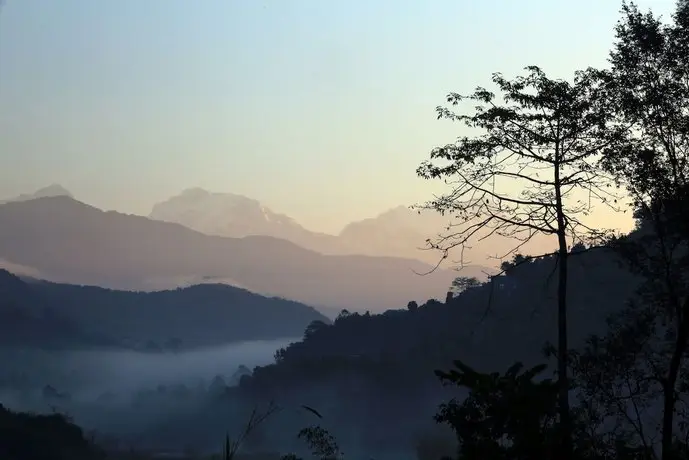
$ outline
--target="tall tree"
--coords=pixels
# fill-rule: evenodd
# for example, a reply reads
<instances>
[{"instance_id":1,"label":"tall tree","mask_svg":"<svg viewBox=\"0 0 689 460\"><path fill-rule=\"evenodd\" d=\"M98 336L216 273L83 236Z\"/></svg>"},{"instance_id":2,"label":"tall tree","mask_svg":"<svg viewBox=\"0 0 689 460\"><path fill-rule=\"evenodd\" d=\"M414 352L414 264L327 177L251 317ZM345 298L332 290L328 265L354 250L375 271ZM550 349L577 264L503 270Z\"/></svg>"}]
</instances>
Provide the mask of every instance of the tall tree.
<instances>
[{"instance_id":1,"label":"tall tree","mask_svg":"<svg viewBox=\"0 0 689 460\"><path fill-rule=\"evenodd\" d=\"M613 144L623 131L609 126L609 109L597 94L600 89L593 71L576 72L573 82L551 79L537 66L526 67L526 75L510 81L500 74L494 74L492 80L502 95L501 100L488 90L480 87L468 97L451 92L446 101L456 107L466 100L477 105L471 114L456 113L452 108L437 107L438 118L462 122L472 131L472 135L460 137L455 143L433 149L429 161L422 163L416 173L425 179L443 179L452 187L449 192L427 203L423 207L452 214L454 218L448 234L429 242L432 247L442 250L446 258L449 251L494 234L516 239L516 250L538 233L555 236L558 246L558 377L562 459L571 458L572 444L567 365L567 273L568 239L580 239L582 234L592 235L597 233L580 219L590 211L593 201L613 205L617 201L608 177L597 167L599 152Z\"/></svg>"},{"instance_id":2,"label":"tall tree","mask_svg":"<svg viewBox=\"0 0 689 460\"><path fill-rule=\"evenodd\" d=\"M635 315L627 318L629 325L642 319L644 324L651 322L657 327L647 333L661 341L661 346L643 350L646 361L652 360L653 375L662 388L663 409L662 432L663 459L675 458L673 443L678 388L689 344L689 260L686 253L689 240L689 0L678 0L671 23L665 24L651 12L643 13L632 3L623 3L622 16L616 30L616 42L611 53L611 70L602 73L619 121L632 127L628 138L616 148L606 151L604 166L619 178L631 195L640 224L638 231L642 236L634 242L635 246L625 245L625 253L635 271L645 278Z\"/></svg>"}]
</instances>

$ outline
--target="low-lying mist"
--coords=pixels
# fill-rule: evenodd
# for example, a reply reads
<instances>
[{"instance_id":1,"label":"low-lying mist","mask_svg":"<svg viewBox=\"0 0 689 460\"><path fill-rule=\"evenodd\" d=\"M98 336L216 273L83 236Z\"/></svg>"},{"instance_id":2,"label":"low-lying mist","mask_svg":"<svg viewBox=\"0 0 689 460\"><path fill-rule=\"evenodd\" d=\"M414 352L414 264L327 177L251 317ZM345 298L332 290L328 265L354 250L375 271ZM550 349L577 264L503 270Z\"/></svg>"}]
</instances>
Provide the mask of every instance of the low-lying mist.
<instances>
[{"instance_id":1,"label":"low-lying mist","mask_svg":"<svg viewBox=\"0 0 689 460\"><path fill-rule=\"evenodd\" d=\"M181 452L188 449L210 453L219 451L225 435L241 433L252 409L263 410L273 401L282 409L244 442L243 449L258 452L299 452L306 447L296 436L300 429L317 423L332 432L346 452L383 458L386 452L396 458L412 455L418 441L426 436L448 435L435 425L432 416L445 394L432 376L408 386L396 378L390 379L387 371L379 373L367 371L363 374L353 371L337 372L315 381L303 377L310 367L297 370L285 377L292 384L228 391L247 372L273 361L275 351L299 339L243 342L219 347L174 353L87 350L66 352L0 349L0 360L4 365L0 372L0 403L11 409L44 413L57 411L67 415L103 446L115 450L130 448L163 452ZM324 416L322 420L303 406L313 407Z\"/></svg>"},{"instance_id":2,"label":"low-lying mist","mask_svg":"<svg viewBox=\"0 0 689 460\"><path fill-rule=\"evenodd\" d=\"M299 339L292 338L243 342L216 347L173 353L162 353L121 350L86 350L57 352L33 350L2 350L3 361L10 365L0 372L0 388L30 389L49 385L61 391L69 392L72 397L79 399L87 394L99 394L105 392L129 392L152 386L181 384L191 385L203 380L209 380L218 375L229 377L241 366L251 368L272 362L275 351Z\"/></svg>"},{"instance_id":3,"label":"low-lying mist","mask_svg":"<svg viewBox=\"0 0 689 460\"><path fill-rule=\"evenodd\" d=\"M6 364L0 372L0 403L12 409L42 412L58 411L67 413L88 430L95 430L104 434L122 437L139 436L166 417L180 417L198 410L223 391L224 387L236 384L244 366L244 371L272 362L275 351L298 339L285 338L266 341L251 341L204 349L174 353L151 353L120 350L104 351L88 350L55 352L23 349L0 349L0 360Z\"/></svg>"},{"instance_id":4,"label":"low-lying mist","mask_svg":"<svg viewBox=\"0 0 689 460\"><path fill-rule=\"evenodd\" d=\"M281 339L266 341L254 341L176 353L145 353L129 351L111 351L107 352L87 351L73 352L62 358L67 369L76 370L82 369L87 371L84 389L95 391L131 392L146 387L177 384L192 385L202 380L209 381L218 375L230 378L241 365L250 369L272 362L275 351L298 339Z\"/></svg>"}]
</instances>

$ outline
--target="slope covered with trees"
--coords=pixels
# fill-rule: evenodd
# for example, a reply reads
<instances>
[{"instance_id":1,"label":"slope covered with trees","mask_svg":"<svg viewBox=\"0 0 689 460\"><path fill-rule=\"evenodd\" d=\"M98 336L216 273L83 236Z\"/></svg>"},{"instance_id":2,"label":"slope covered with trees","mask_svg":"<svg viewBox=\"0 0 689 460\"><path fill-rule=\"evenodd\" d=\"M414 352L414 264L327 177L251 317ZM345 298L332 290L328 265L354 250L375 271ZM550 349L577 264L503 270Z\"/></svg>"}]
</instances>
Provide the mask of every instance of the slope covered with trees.
<instances>
[{"instance_id":1,"label":"slope covered with trees","mask_svg":"<svg viewBox=\"0 0 689 460\"><path fill-rule=\"evenodd\" d=\"M370 448L393 447L402 435L414 440L426 430L432 430L432 416L442 402L456 395L455 391L442 388L433 371L450 367L458 359L482 373L506 369L517 361L533 366L545 362L544 349L547 343L557 343L557 314L552 307L557 295L557 279L553 275L557 257L549 256L511 267L508 272L486 283L471 287L442 302L431 300L421 306L411 302L406 310L393 310L377 315L342 312L331 325L315 322L306 329L303 340L277 351L275 364L255 369L253 375L244 377L236 396L241 399L252 397L258 402L273 399L289 405L308 404L319 408L331 422L334 433L350 433L342 439L348 442L370 443ZM611 247L572 254L570 276L572 284L581 287L568 292L572 346L583 346L589 334L606 332L606 316L623 308L640 281L621 265L621 260Z\"/></svg>"},{"instance_id":2,"label":"slope covered with trees","mask_svg":"<svg viewBox=\"0 0 689 460\"><path fill-rule=\"evenodd\" d=\"M200 285L168 291L146 292L117 291L96 287L49 283L44 281L24 281L5 271L0 271L0 311L3 342L16 345L38 345L50 348L56 345L58 336L72 346L125 346L150 351L176 351L185 348L216 345L247 340L271 339L298 336L307 324L315 320L329 322L325 317L309 306L279 298L269 298L227 285Z\"/></svg>"}]
</instances>

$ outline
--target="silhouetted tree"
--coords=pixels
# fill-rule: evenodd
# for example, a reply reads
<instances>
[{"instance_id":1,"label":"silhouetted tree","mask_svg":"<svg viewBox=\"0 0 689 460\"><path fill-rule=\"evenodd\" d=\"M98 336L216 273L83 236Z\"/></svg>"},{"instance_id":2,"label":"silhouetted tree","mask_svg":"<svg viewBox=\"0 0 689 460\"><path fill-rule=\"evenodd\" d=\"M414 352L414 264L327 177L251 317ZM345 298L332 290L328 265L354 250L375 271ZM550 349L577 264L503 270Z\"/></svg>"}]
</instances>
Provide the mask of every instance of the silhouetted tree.
<instances>
[{"instance_id":1,"label":"silhouetted tree","mask_svg":"<svg viewBox=\"0 0 689 460\"><path fill-rule=\"evenodd\" d=\"M342 453L336 440L328 430L318 425L314 425L303 429L298 433L298 438L306 441L314 456L321 460L335 460L342 457Z\"/></svg>"},{"instance_id":2,"label":"silhouetted tree","mask_svg":"<svg viewBox=\"0 0 689 460\"><path fill-rule=\"evenodd\" d=\"M506 275L510 275L516 267L531 263L534 259L531 257L527 257L520 253L513 254L512 261L505 261L501 262L500 268L502 272Z\"/></svg>"},{"instance_id":3,"label":"silhouetted tree","mask_svg":"<svg viewBox=\"0 0 689 460\"><path fill-rule=\"evenodd\" d=\"M689 234L689 0L678 0L672 24L666 25L651 13L643 13L632 3L625 3L622 10L623 16L617 27L617 40L611 54L611 70L599 73L615 108L612 112L619 122L631 127L627 137L606 151L604 164L630 192L639 224L637 237L618 240L615 244L634 272L644 279L636 298L623 313L612 318L609 336L594 340L577 364L580 372L619 388L633 381L632 394L626 395L633 407L625 403L620 410L623 416L632 409L636 419L643 419L642 409L660 395L663 405L661 449L663 460L678 458L675 435L679 396L688 376L686 362L689 340L689 258L687 252ZM643 420L636 420L638 441L647 443L648 439ZM606 396L610 406L625 395L611 395L599 389L598 396Z\"/></svg>"},{"instance_id":4,"label":"silhouetted tree","mask_svg":"<svg viewBox=\"0 0 689 460\"><path fill-rule=\"evenodd\" d=\"M305 340L329 326L325 322L318 320L313 320L307 327L304 333L304 338Z\"/></svg>"},{"instance_id":5,"label":"silhouetted tree","mask_svg":"<svg viewBox=\"0 0 689 460\"><path fill-rule=\"evenodd\" d=\"M351 316L351 314L347 309L343 309L338 315L335 321L344 320L349 317Z\"/></svg>"},{"instance_id":6,"label":"silhouetted tree","mask_svg":"<svg viewBox=\"0 0 689 460\"><path fill-rule=\"evenodd\" d=\"M458 293L462 292L474 287L481 285L481 282L475 277L465 277L461 276L463 277L458 277L453 280L451 287L451 291Z\"/></svg>"},{"instance_id":7,"label":"silhouetted tree","mask_svg":"<svg viewBox=\"0 0 689 460\"><path fill-rule=\"evenodd\" d=\"M514 265L520 265L526 263L528 263L532 260L520 253L518 253L514 255L513 261Z\"/></svg>"},{"instance_id":8,"label":"silhouetted tree","mask_svg":"<svg viewBox=\"0 0 689 460\"><path fill-rule=\"evenodd\" d=\"M501 271L505 273L505 274L509 274L514 266L514 265L512 262L508 261L502 261L500 267Z\"/></svg>"},{"instance_id":9,"label":"silhouetted tree","mask_svg":"<svg viewBox=\"0 0 689 460\"><path fill-rule=\"evenodd\" d=\"M573 254L581 253L587 249L586 245L582 242L577 242L577 243L573 245L570 251Z\"/></svg>"},{"instance_id":10,"label":"silhouetted tree","mask_svg":"<svg viewBox=\"0 0 689 460\"><path fill-rule=\"evenodd\" d=\"M471 129L482 132L471 137L460 137L456 143L436 148L431 152L431 160L423 163L417 170L419 176L428 179L443 178L453 186L450 192L428 203L423 207L455 215L457 221L449 227L450 233L428 243L431 247L441 250L445 258L451 249L464 246L474 240L494 234L515 238L519 241L516 250L538 233L556 236L558 244L558 370L560 385L559 407L562 420L562 459L571 458L571 428L569 420L569 388L567 374L567 309L566 305L568 238L575 238L582 232L590 236L597 235L596 231L582 222L579 217L589 211L590 202L577 199L577 190L602 203L613 203L617 198L609 192L610 180L597 166L599 153L624 131L608 126L608 108L597 94L600 90L594 71L576 72L573 83L548 78L540 68L527 66L527 75L511 81L499 74L493 74L493 80L502 94L502 103L488 89L480 88L467 97L454 93L448 95L447 101L455 107L466 99L479 105L471 115L457 114L448 108L438 107L438 117L462 122Z\"/></svg>"},{"instance_id":11,"label":"silhouetted tree","mask_svg":"<svg viewBox=\"0 0 689 460\"><path fill-rule=\"evenodd\" d=\"M286 351L284 347L282 347L275 351L274 356L274 361L277 363L281 362L284 358L285 354L285 350Z\"/></svg>"}]
</instances>

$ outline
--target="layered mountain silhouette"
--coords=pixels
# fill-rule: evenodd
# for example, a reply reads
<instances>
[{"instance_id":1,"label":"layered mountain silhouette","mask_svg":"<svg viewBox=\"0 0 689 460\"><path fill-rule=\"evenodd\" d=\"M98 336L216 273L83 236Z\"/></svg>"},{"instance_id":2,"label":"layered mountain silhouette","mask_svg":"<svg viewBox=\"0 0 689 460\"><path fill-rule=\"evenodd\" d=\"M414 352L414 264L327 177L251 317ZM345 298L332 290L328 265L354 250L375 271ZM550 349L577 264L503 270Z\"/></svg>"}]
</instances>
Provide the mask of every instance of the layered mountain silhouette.
<instances>
[{"instance_id":1,"label":"layered mountain silhouette","mask_svg":"<svg viewBox=\"0 0 689 460\"><path fill-rule=\"evenodd\" d=\"M418 274L428 272L432 267L416 260L388 257L323 255L303 248L291 242L267 236L232 238L206 235L177 224L158 221L143 217L103 211L64 195L5 203L0 206L0 259L30 271L45 280L131 290L156 290L200 283L227 283L262 294L279 296L317 306L377 311L404 307L408 301L442 297L458 273L451 270L439 270L425 277ZM462 275L484 277L483 270L469 267L462 271Z\"/></svg>"},{"instance_id":2,"label":"layered mountain silhouette","mask_svg":"<svg viewBox=\"0 0 689 460\"><path fill-rule=\"evenodd\" d=\"M307 325L316 320L327 322L327 318L309 306L288 300L264 297L232 286L211 284L151 293L118 291L98 287L58 284L37 280L25 280L0 269L0 345L55 347L127 346L151 351L219 345L233 342L301 336Z\"/></svg>"},{"instance_id":3,"label":"layered mountain silhouette","mask_svg":"<svg viewBox=\"0 0 689 460\"><path fill-rule=\"evenodd\" d=\"M257 201L240 195L225 193L212 193L200 188L193 188L155 205L149 217L156 220L177 223L205 234L230 237L242 237L254 235L265 235L287 240L307 249L330 255L354 254L411 258L432 264L438 263L441 253L427 249L426 240L447 232L452 219L430 211L417 212L406 206L399 206L374 217L350 223L336 236L310 231L288 216L274 212ZM461 258L470 265L496 266L500 263L495 258L505 254L516 245L514 240L494 236L474 248L469 248L463 255L453 254L457 260ZM541 237L531 248L533 253L542 253L555 244Z\"/></svg>"}]
</instances>

